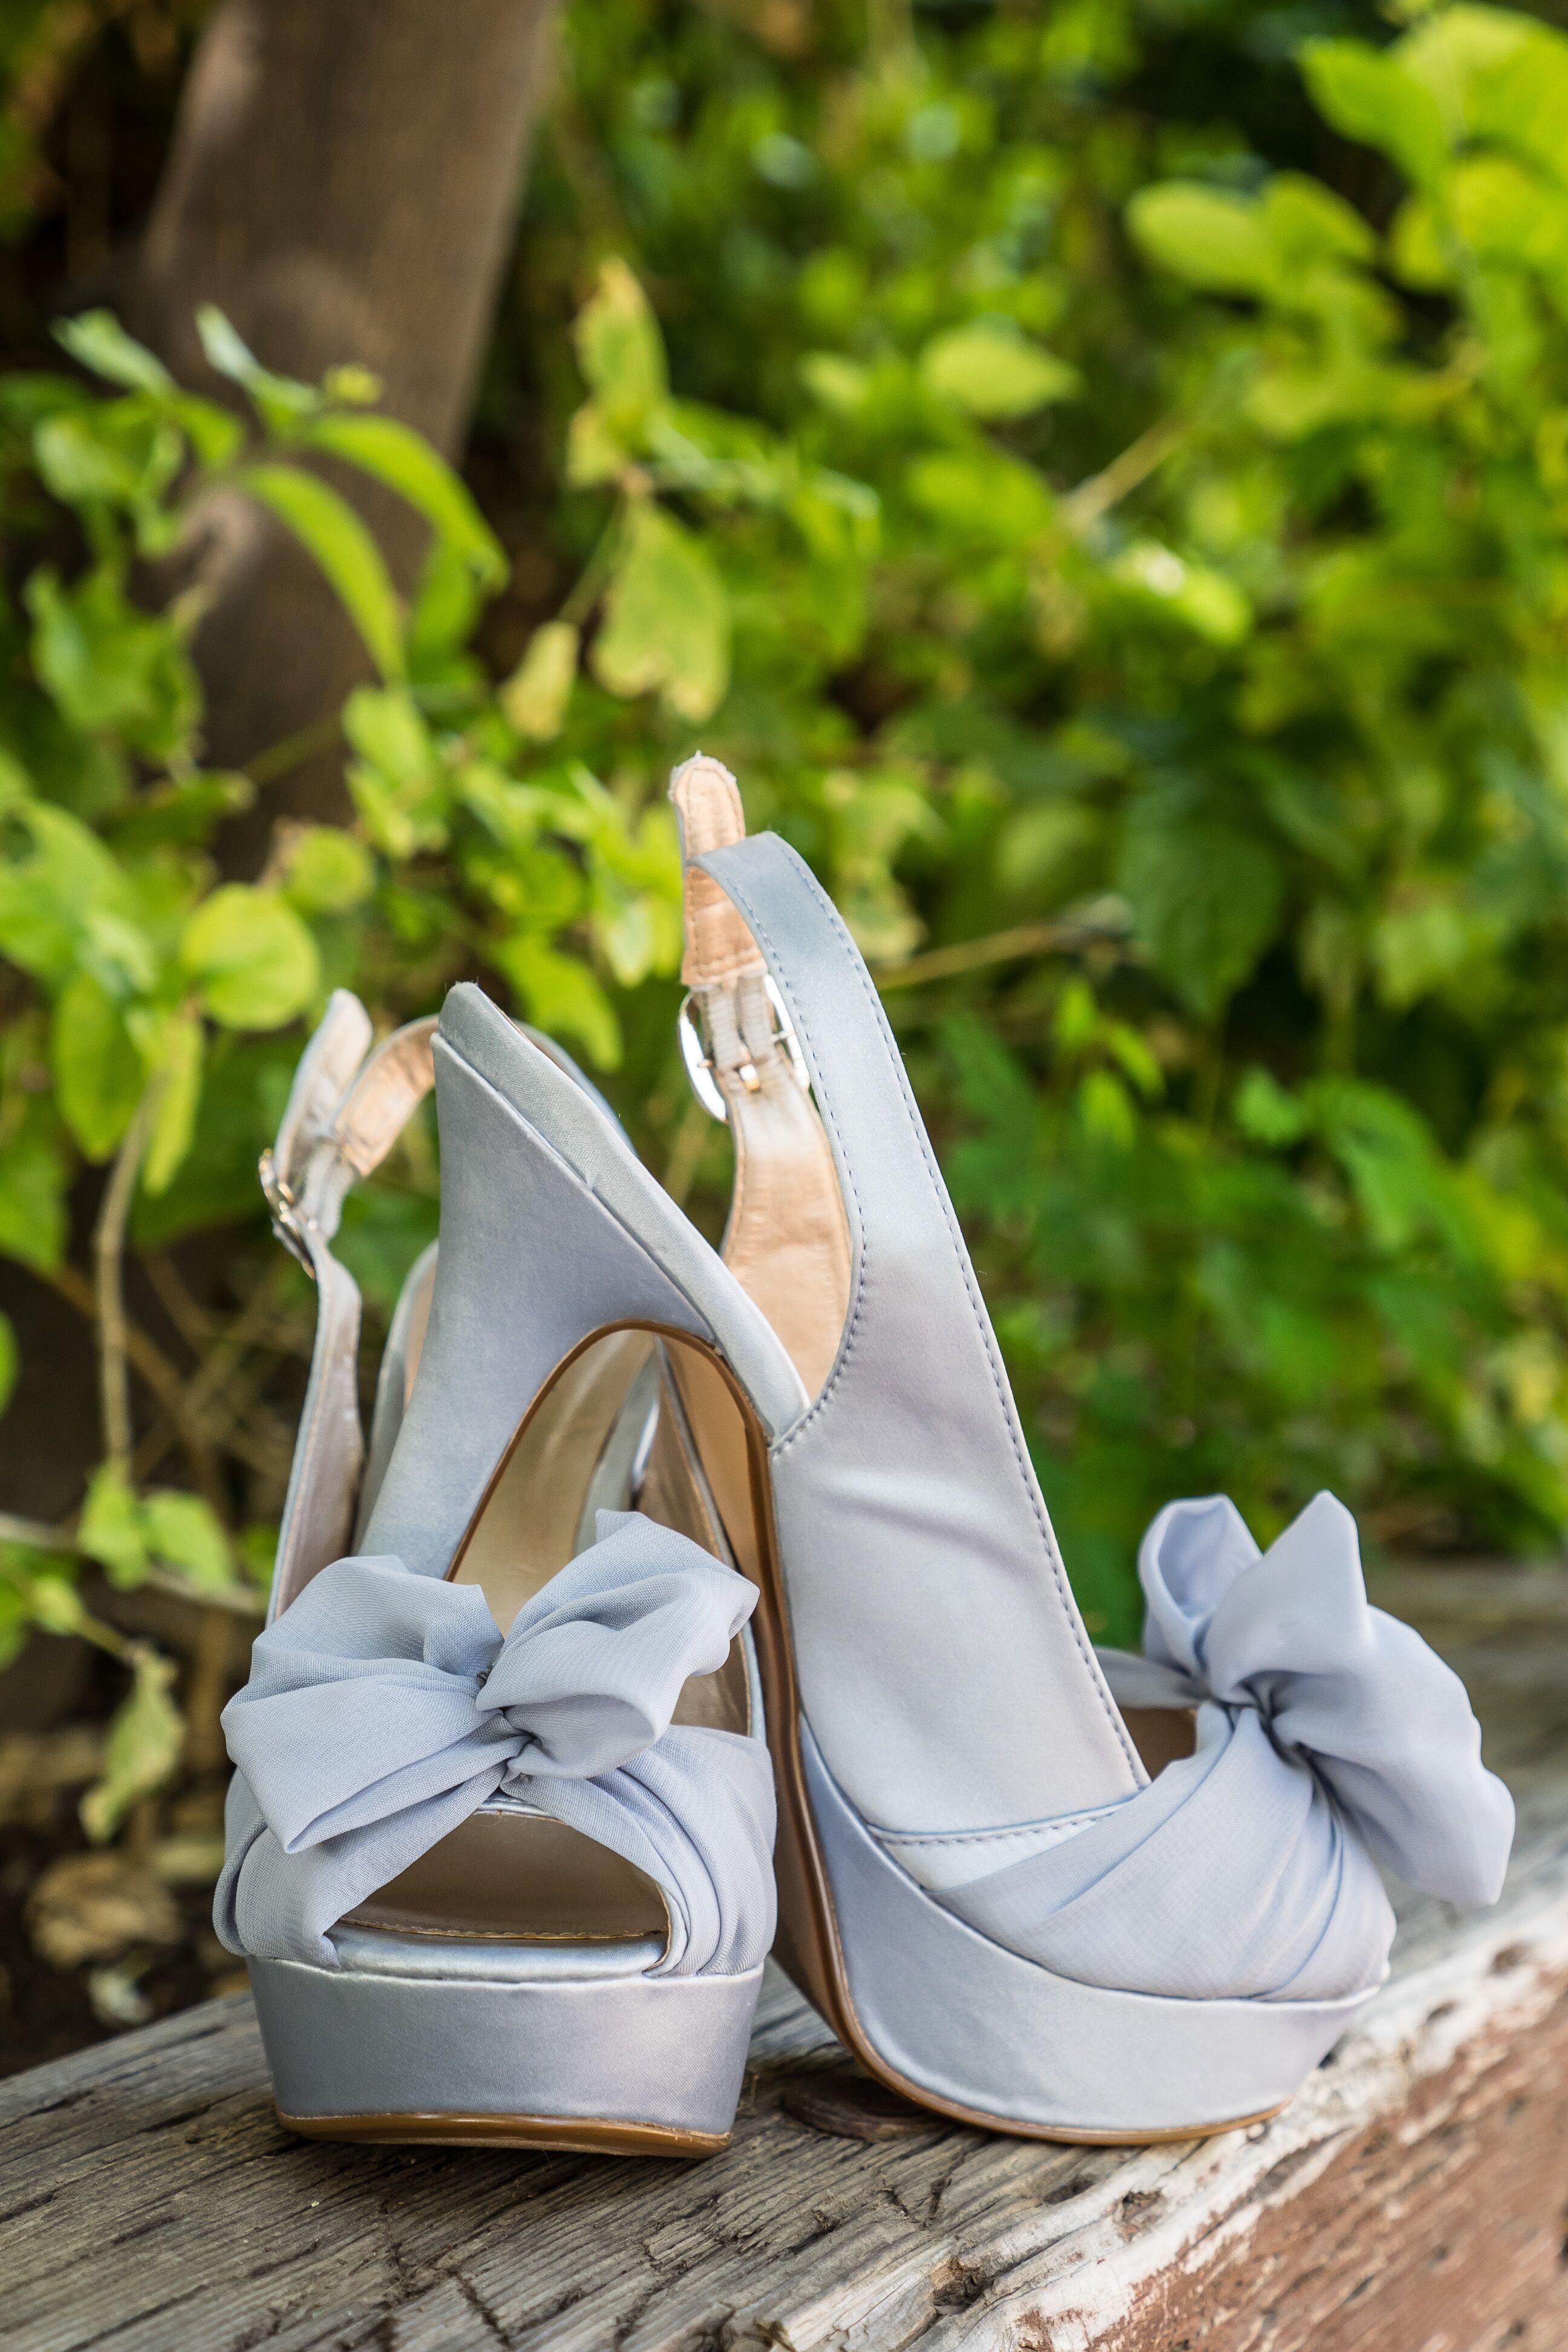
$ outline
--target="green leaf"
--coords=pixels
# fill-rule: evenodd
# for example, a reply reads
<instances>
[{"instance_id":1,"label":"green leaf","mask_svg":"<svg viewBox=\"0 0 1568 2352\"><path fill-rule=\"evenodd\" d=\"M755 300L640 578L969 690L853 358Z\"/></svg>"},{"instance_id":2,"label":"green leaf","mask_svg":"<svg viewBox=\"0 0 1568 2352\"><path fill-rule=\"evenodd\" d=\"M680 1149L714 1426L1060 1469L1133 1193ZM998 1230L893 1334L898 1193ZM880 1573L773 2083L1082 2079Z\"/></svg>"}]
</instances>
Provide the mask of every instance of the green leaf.
<instances>
[{"instance_id":1,"label":"green leaf","mask_svg":"<svg viewBox=\"0 0 1568 2352\"><path fill-rule=\"evenodd\" d=\"M1272 251L1276 279L1293 271L1305 270L1321 262L1370 263L1376 255L1376 237L1368 224L1345 200L1302 173L1277 173L1263 191L1263 213Z\"/></svg>"},{"instance_id":2,"label":"green leaf","mask_svg":"<svg viewBox=\"0 0 1568 2352\"><path fill-rule=\"evenodd\" d=\"M83 508L103 503L129 509L154 505L165 496L184 459L184 446L178 434L166 427L132 437L104 429L116 412L100 407L88 415L64 415L45 419L34 431L34 453L41 480L61 502Z\"/></svg>"},{"instance_id":3,"label":"green leaf","mask_svg":"<svg viewBox=\"0 0 1568 2352\"><path fill-rule=\"evenodd\" d=\"M909 469L906 487L911 502L960 541L1006 547L1026 545L1048 530L1056 511L1055 501L1040 475L1022 461L987 446L972 451L928 453L915 459Z\"/></svg>"},{"instance_id":4,"label":"green leaf","mask_svg":"<svg viewBox=\"0 0 1568 2352\"><path fill-rule=\"evenodd\" d=\"M447 684L465 660L463 652L473 632L486 592L468 560L447 541L433 533L423 560L407 625L407 657L410 673L417 679Z\"/></svg>"},{"instance_id":5,"label":"green leaf","mask_svg":"<svg viewBox=\"0 0 1568 2352\"><path fill-rule=\"evenodd\" d=\"M374 887L375 870L373 856L363 842L339 826L307 825L299 827L287 841L283 891L289 902L306 915L341 914L363 902Z\"/></svg>"},{"instance_id":6,"label":"green leaf","mask_svg":"<svg viewBox=\"0 0 1568 2352\"><path fill-rule=\"evenodd\" d=\"M223 1026L263 1031L279 1026L303 1013L321 991L320 960L313 938L292 908L276 892L238 883L221 886L188 918L180 940L181 961L199 989L205 1010Z\"/></svg>"},{"instance_id":7,"label":"green leaf","mask_svg":"<svg viewBox=\"0 0 1568 2352\"><path fill-rule=\"evenodd\" d=\"M1226 647L1238 644L1249 634L1252 623L1251 607L1243 591L1226 576L1209 566L1191 562L1155 541L1139 540L1124 550L1110 568L1110 577L1157 610L1177 621L1210 644Z\"/></svg>"},{"instance_id":8,"label":"green leaf","mask_svg":"<svg viewBox=\"0 0 1568 2352\"><path fill-rule=\"evenodd\" d=\"M285 523L310 553L342 603L384 677L400 677L404 666L404 618L392 582L374 537L354 509L329 486L296 467L268 464L243 468L237 478L240 485Z\"/></svg>"},{"instance_id":9,"label":"green leaf","mask_svg":"<svg viewBox=\"0 0 1568 2352\"><path fill-rule=\"evenodd\" d=\"M132 607L113 568L100 565L67 590L47 566L32 572L23 594L34 622L30 651L36 673L66 719L86 734L116 733L133 749L164 759L184 749L200 707L199 688L174 622L166 616L150 617Z\"/></svg>"},{"instance_id":10,"label":"green leaf","mask_svg":"<svg viewBox=\"0 0 1568 2352\"><path fill-rule=\"evenodd\" d=\"M1252 1140L1271 1148L1285 1148L1300 1140L1310 1125L1309 1112L1300 1100L1281 1087L1268 1070L1255 1065L1245 1073L1233 1097L1232 1112L1238 1129Z\"/></svg>"},{"instance_id":11,"label":"green leaf","mask_svg":"<svg viewBox=\"0 0 1568 2352\"><path fill-rule=\"evenodd\" d=\"M141 1098L147 1077L118 1002L88 972L79 972L69 982L56 1003L51 1029L51 1059L60 1115L89 1160L107 1160L124 1135Z\"/></svg>"},{"instance_id":12,"label":"green leaf","mask_svg":"<svg viewBox=\"0 0 1568 2352\"><path fill-rule=\"evenodd\" d=\"M195 316L198 334L208 363L215 372L241 385L271 431L284 437L293 435L301 420L315 414L321 407L322 394L314 388L264 368L221 310L212 304L199 305Z\"/></svg>"},{"instance_id":13,"label":"green leaf","mask_svg":"<svg viewBox=\"0 0 1568 2352\"><path fill-rule=\"evenodd\" d=\"M27 1583L26 1596L28 1614L33 1623L43 1631L65 1637L79 1633L87 1613L79 1593L68 1574L59 1570L44 1570L32 1575Z\"/></svg>"},{"instance_id":14,"label":"green leaf","mask_svg":"<svg viewBox=\"0 0 1568 2352\"><path fill-rule=\"evenodd\" d=\"M342 714L343 733L361 757L350 766L347 782L373 844L391 858L406 858L420 847L441 847L447 837L448 810L444 773L436 745L417 707L405 689L363 688L352 694Z\"/></svg>"},{"instance_id":15,"label":"green leaf","mask_svg":"<svg viewBox=\"0 0 1568 2352\"><path fill-rule=\"evenodd\" d=\"M1563 165L1563 126L1568 119L1568 41L1558 28L1513 16L1506 21L1515 37L1500 53L1477 64L1465 80L1464 110L1470 131L1530 155L1560 179Z\"/></svg>"},{"instance_id":16,"label":"green leaf","mask_svg":"<svg viewBox=\"0 0 1568 2352\"><path fill-rule=\"evenodd\" d=\"M0 1413L4 1412L13 1392L18 1370L18 1355L14 1328L8 1318L0 1312Z\"/></svg>"},{"instance_id":17,"label":"green leaf","mask_svg":"<svg viewBox=\"0 0 1568 2352\"><path fill-rule=\"evenodd\" d=\"M1159 1061L1141 1032L1121 1023L1112 1023L1108 1027L1106 1043L1112 1056L1145 1099L1155 1100L1163 1093L1164 1079Z\"/></svg>"},{"instance_id":18,"label":"green leaf","mask_svg":"<svg viewBox=\"0 0 1568 2352\"><path fill-rule=\"evenodd\" d=\"M1413 1106L1384 1087L1356 1079L1317 1080L1308 1094L1323 1135L1350 1178L1372 1238L1381 1249L1402 1249L1424 1228L1436 1228L1461 1248L1468 1244L1467 1223L1449 1171L1436 1150L1429 1130Z\"/></svg>"},{"instance_id":19,"label":"green leaf","mask_svg":"<svg viewBox=\"0 0 1568 2352\"><path fill-rule=\"evenodd\" d=\"M309 445L324 450L378 479L426 518L437 534L460 551L478 576L493 587L504 581L508 568L503 551L462 481L422 436L407 425L387 416L326 415L310 422L300 437Z\"/></svg>"},{"instance_id":20,"label":"green leaf","mask_svg":"<svg viewBox=\"0 0 1568 2352\"><path fill-rule=\"evenodd\" d=\"M205 466L216 470L231 463L244 444L247 430L241 419L213 402L181 390L166 396L161 404L162 410L184 434L195 457Z\"/></svg>"},{"instance_id":21,"label":"green leaf","mask_svg":"<svg viewBox=\"0 0 1568 2352\"><path fill-rule=\"evenodd\" d=\"M174 389L174 378L152 352L127 334L111 311L100 307L53 326L54 339L84 368L104 379L133 391L162 392Z\"/></svg>"},{"instance_id":22,"label":"green leaf","mask_svg":"<svg viewBox=\"0 0 1568 2352\"><path fill-rule=\"evenodd\" d=\"M628 465L628 454L598 403L588 400L574 413L568 429L566 460L566 480L572 488L590 488L617 480Z\"/></svg>"},{"instance_id":23,"label":"green leaf","mask_svg":"<svg viewBox=\"0 0 1568 2352\"><path fill-rule=\"evenodd\" d=\"M145 1192L156 1197L165 1192L186 1157L194 1140L201 1092L204 1055L204 1032L200 1020L190 1013L179 1013L165 1022L159 1043L157 1066L162 1080L141 1177Z\"/></svg>"},{"instance_id":24,"label":"green leaf","mask_svg":"<svg viewBox=\"0 0 1568 2352\"><path fill-rule=\"evenodd\" d=\"M1273 249L1261 205L1254 199L1222 192L1200 184L1174 181L1146 186L1132 198L1126 215L1132 237L1151 258L1193 285L1218 291L1260 295L1268 292L1274 268Z\"/></svg>"},{"instance_id":25,"label":"green leaf","mask_svg":"<svg viewBox=\"0 0 1568 2352\"><path fill-rule=\"evenodd\" d=\"M198 1589L216 1591L230 1589L235 1581L233 1559L227 1538L208 1505L195 1495L174 1490L162 1490L147 1496L142 1507L142 1522L146 1546L153 1558L177 1570Z\"/></svg>"},{"instance_id":26,"label":"green leaf","mask_svg":"<svg viewBox=\"0 0 1568 2352\"><path fill-rule=\"evenodd\" d=\"M557 620L542 625L531 636L521 662L497 691L502 712L520 734L534 741L552 740L562 729L576 673L579 649L579 632L571 624Z\"/></svg>"},{"instance_id":27,"label":"green leaf","mask_svg":"<svg viewBox=\"0 0 1568 2352\"><path fill-rule=\"evenodd\" d=\"M51 1137L24 1129L0 1149L0 1253L45 1273L56 1268L63 1257L68 1230L66 1191L68 1179L65 1155Z\"/></svg>"},{"instance_id":28,"label":"green leaf","mask_svg":"<svg viewBox=\"0 0 1568 2352\"><path fill-rule=\"evenodd\" d=\"M8 813L26 852L0 863L0 951L23 970L53 983L64 980L77 959L88 911L114 889L118 877L113 858L96 835L68 812L38 802Z\"/></svg>"},{"instance_id":29,"label":"green leaf","mask_svg":"<svg viewBox=\"0 0 1568 2352\"><path fill-rule=\"evenodd\" d=\"M171 1695L176 1674L175 1664L144 1643L137 1643L132 1654L132 1688L111 1721L106 1745L103 1777L83 1796L79 1810L83 1827L92 1843L104 1843L136 1801L158 1789L178 1766L184 1744L184 1722Z\"/></svg>"},{"instance_id":30,"label":"green leaf","mask_svg":"<svg viewBox=\"0 0 1568 2352\"><path fill-rule=\"evenodd\" d=\"M724 586L701 543L650 501L637 501L632 511L593 653L595 673L610 692L626 698L656 690L672 711L695 724L711 714L722 699L729 683L730 615Z\"/></svg>"},{"instance_id":31,"label":"green leaf","mask_svg":"<svg viewBox=\"0 0 1568 2352\"><path fill-rule=\"evenodd\" d=\"M1160 969L1193 1011L1205 1018L1214 1016L1253 969L1274 930L1283 895L1283 877L1276 856L1262 840L1195 804L1185 790L1175 788L1152 793L1134 803L1128 818L1120 882L1135 908L1139 929Z\"/></svg>"},{"instance_id":32,"label":"green leaf","mask_svg":"<svg viewBox=\"0 0 1568 2352\"><path fill-rule=\"evenodd\" d=\"M1073 397L1082 387L1078 370L1006 326L979 321L942 333L925 347L921 362L921 378L930 392L983 419L1010 418L1030 414L1045 404Z\"/></svg>"},{"instance_id":33,"label":"green leaf","mask_svg":"<svg viewBox=\"0 0 1568 2352\"><path fill-rule=\"evenodd\" d=\"M1568 260L1568 202L1535 172L1509 157L1493 154L1462 158L1448 178L1448 200L1451 218L1461 238L1478 254L1502 261L1551 269Z\"/></svg>"},{"instance_id":34,"label":"green leaf","mask_svg":"<svg viewBox=\"0 0 1568 2352\"><path fill-rule=\"evenodd\" d=\"M91 1478L78 1530L77 1541L80 1551L104 1567L111 1583L123 1588L137 1585L145 1576L148 1561L140 1506L121 1472L111 1463L104 1463Z\"/></svg>"},{"instance_id":35,"label":"green leaf","mask_svg":"<svg viewBox=\"0 0 1568 2352\"><path fill-rule=\"evenodd\" d=\"M1309 41L1299 54L1302 73L1318 110L1343 135L1386 154L1417 184L1428 184L1439 175L1447 159L1448 139L1441 108L1430 89L1408 72L1396 52L1378 51L1353 38Z\"/></svg>"},{"instance_id":36,"label":"green leaf","mask_svg":"<svg viewBox=\"0 0 1568 2352\"><path fill-rule=\"evenodd\" d=\"M650 412L667 398L668 386L662 341L656 319L638 281L623 260L612 257L601 266L596 291L579 315L574 331L580 366L612 431L617 436L637 432Z\"/></svg>"},{"instance_id":37,"label":"green leaf","mask_svg":"<svg viewBox=\"0 0 1568 2352\"><path fill-rule=\"evenodd\" d=\"M1078 1112L1088 1135L1120 1150L1130 1150L1136 1139L1138 1116L1124 1086L1113 1072L1101 1068L1086 1073L1078 1090Z\"/></svg>"},{"instance_id":38,"label":"green leaf","mask_svg":"<svg viewBox=\"0 0 1568 2352\"><path fill-rule=\"evenodd\" d=\"M537 935L523 934L500 943L491 950L497 964L519 993L527 1017L549 1033L578 1041L597 1067L616 1067L621 1057L620 1029L614 1010L592 971L578 960L563 955Z\"/></svg>"}]
</instances>

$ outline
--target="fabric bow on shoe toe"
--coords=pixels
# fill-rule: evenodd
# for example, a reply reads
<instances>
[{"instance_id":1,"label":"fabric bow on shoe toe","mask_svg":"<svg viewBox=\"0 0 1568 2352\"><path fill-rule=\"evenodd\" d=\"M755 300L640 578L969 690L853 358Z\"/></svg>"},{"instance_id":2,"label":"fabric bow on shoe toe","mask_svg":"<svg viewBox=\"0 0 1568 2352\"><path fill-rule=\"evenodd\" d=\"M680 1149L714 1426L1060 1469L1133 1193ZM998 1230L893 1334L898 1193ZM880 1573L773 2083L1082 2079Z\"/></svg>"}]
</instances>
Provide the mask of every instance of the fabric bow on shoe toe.
<instances>
[{"instance_id":1,"label":"fabric bow on shoe toe","mask_svg":"<svg viewBox=\"0 0 1568 2352\"><path fill-rule=\"evenodd\" d=\"M1324 1492L1262 1553L1227 1497L1172 1503L1152 1522L1140 1552L1146 1607L1143 1656L1100 1652L1113 1695L1126 1707L1196 1707L1196 1749L1070 1838L945 1893L941 1899L984 1934L1068 1977L1142 1991L1191 1997L1331 2000L1364 1991L1384 1973L1394 1923L1373 1858L1419 1889L1458 1904L1490 1904L1500 1893L1512 1836L1512 1799L1479 1759L1479 1733L1462 1684L1413 1630L1368 1604L1352 1516Z\"/></svg>"},{"instance_id":2,"label":"fabric bow on shoe toe","mask_svg":"<svg viewBox=\"0 0 1568 2352\"><path fill-rule=\"evenodd\" d=\"M224 1711L223 1726L237 1770L229 1796L229 1855L215 1897L215 1927L228 1949L255 1957L339 1964L327 1929L499 1792L513 1795L624 1856L661 1886L671 1922L660 1973L740 1972L759 1963L773 1936L773 1790L766 1749L759 1740L669 1721L687 1677L717 1671L757 1601L756 1589L686 1538L636 1514L599 1513L599 1541L569 1563L526 1604L503 1639L479 1588L411 1574L398 1559L351 1556L325 1567L255 1644L250 1681Z\"/></svg>"}]
</instances>

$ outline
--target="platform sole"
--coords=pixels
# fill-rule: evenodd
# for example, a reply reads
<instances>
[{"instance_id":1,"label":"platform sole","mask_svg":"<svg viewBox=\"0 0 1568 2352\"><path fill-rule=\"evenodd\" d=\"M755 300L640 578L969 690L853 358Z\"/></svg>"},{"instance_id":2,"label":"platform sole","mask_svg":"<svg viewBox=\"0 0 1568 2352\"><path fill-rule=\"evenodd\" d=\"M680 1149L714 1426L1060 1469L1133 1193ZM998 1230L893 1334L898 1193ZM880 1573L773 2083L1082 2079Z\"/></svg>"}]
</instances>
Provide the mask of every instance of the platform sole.
<instances>
[{"instance_id":1,"label":"platform sole","mask_svg":"<svg viewBox=\"0 0 1568 2352\"><path fill-rule=\"evenodd\" d=\"M431 2113L294 2116L278 2108L279 2122L300 2137L372 2144L430 2144L677 2158L699 2158L720 2153L730 2144L731 2134L690 2132L621 2119L490 2114Z\"/></svg>"},{"instance_id":2,"label":"platform sole","mask_svg":"<svg viewBox=\"0 0 1568 2352\"><path fill-rule=\"evenodd\" d=\"M635 2155L709 2156L726 2145L739 2097L762 1970L737 1977L510 1979L396 1975L252 1959L248 1966L279 2114L287 2127L308 2136L368 2141L534 2147Z\"/></svg>"}]
</instances>

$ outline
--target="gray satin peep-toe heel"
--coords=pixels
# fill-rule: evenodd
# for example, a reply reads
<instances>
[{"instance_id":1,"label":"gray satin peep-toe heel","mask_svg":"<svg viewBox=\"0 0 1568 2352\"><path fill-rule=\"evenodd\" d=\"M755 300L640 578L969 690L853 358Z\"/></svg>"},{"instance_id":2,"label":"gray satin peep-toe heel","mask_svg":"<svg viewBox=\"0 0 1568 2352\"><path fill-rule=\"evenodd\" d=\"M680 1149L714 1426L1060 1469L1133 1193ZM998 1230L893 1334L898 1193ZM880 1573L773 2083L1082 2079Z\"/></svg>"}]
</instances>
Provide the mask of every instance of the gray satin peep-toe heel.
<instances>
[{"instance_id":1,"label":"gray satin peep-toe heel","mask_svg":"<svg viewBox=\"0 0 1568 2352\"><path fill-rule=\"evenodd\" d=\"M656 1437L684 1470L682 1513L646 1466L636 1499L734 1563L763 1591L755 1628L779 1796L779 1956L848 2048L880 2080L944 2115L1029 2136L1109 2141L1214 2132L1283 2104L1384 1979L1394 1922L1375 1864L1460 1904L1496 1898L1512 1832L1509 1795L1484 1769L1464 1687L1412 1632L1368 1606L1352 1517L1323 1494L1263 1554L1224 1498L1172 1504L1152 1525L1140 1558L1148 1611L1142 1657L1094 1651L1068 1587L973 1267L872 982L838 915L797 856L770 835L747 841L733 778L700 756L673 780L688 856L685 1055L699 1094L732 1129L737 1183L721 1263L627 1152L602 1111L542 1055L526 1059L509 1100L532 1140L515 1164L519 1219L551 1227L574 1297L570 1319L655 1333L659 1382ZM455 990L441 1020L451 1050L498 1090L515 1058L504 1024L475 990ZM494 1435L475 1431L476 1466Z\"/></svg>"},{"instance_id":2,"label":"gray satin peep-toe heel","mask_svg":"<svg viewBox=\"0 0 1568 2352\"><path fill-rule=\"evenodd\" d=\"M303 1058L264 1181L279 1233L318 1284L318 1331L268 1613L247 1684L223 1717L235 1772L214 1921L226 1946L247 1958L281 2120L303 2134L368 2140L472 2142L693 2156L721 2148L731 2131L773 1917L773 1790L748 1620L758 1597L710 1528L696 1458L659 1407L661 1276L518 1114L531 1065L552 1071L592 1120L598 1148L630 1167L630 1146L581 1076L468 989L451 1027L416 1023L368 1055L371 1024L355 999L339 992ZM439 1246L413 1270L391 1327L366 1463L357 1404L358 1290L331 1249L346 1191L383 1158L435 1079L444 1171ZM628 1507L642 1486L661 1501L660 1522Z\"/></svg>"}]
</instances>

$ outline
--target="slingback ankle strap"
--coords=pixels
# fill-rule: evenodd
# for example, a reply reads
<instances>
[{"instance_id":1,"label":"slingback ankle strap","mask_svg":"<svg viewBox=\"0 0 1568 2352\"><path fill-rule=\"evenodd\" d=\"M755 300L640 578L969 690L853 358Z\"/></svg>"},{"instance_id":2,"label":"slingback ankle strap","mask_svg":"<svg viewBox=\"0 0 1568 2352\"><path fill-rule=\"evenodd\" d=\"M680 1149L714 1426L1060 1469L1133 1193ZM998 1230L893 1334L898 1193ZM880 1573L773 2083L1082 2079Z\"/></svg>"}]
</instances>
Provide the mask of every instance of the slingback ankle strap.
<instances>
[{"instance_id":1,"label":"slingback ankle strap","mask_svg":"<svg viewBox=\"0 0 1568 2352\"><path fill-rule=\"evenodd\" d=\"M372 1024L358 998L339 989L301 1057L275 1143L262 1157L258 1172L277 1234L317 1285L318 1312L310 1372L283 1516L269 1618L280 1613L321 1569L348 1549L364 1458L356 1374L363 1305L358 1286L331 1251L348 1191L381 1164L432 1086L434 1016L409 1023L371 1051Z\"/></svg>"},{"instance_id":2,"label":"slingback ankle strap","mask_svg":"<svg viewBox=\"0 0 1568 2352\"><path fill-rule=\"evenodd\" d=\"M832 1370L847 1311L850 1283L850 1236L832 1153L808 1089L808 1077L756 943L738 908L696 860L745 838L745 823L736 780L718 761L700 753L675 770L669 788L682 834L687 947L681 974L690 992L681 1020L698 1012L705 1046L691 1075L705 1106L730 1124L735 1152L734 1187L721 1255L738 1281L766 1315L814 1397Z\"/></svg>"}]
</instances>

